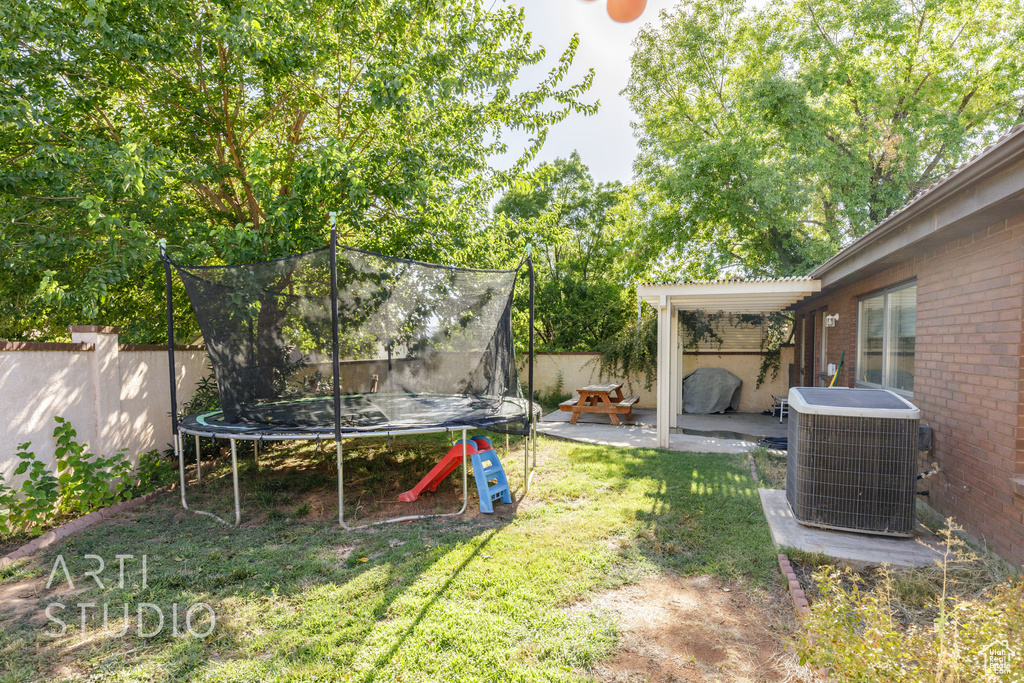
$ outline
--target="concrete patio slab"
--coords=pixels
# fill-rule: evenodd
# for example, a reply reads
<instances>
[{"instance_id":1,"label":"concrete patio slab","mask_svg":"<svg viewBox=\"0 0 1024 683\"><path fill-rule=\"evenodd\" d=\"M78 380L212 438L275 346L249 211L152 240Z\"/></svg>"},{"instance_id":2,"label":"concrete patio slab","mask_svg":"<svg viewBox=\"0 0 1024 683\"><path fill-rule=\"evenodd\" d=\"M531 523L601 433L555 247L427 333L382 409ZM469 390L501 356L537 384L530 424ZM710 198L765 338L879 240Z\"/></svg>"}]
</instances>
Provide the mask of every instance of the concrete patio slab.
<instances>
[{"instance_id":1,"label":"concrete patio slab","mask_svg":"<svg viewBox=\"0 0 1024 683\"><path fill-rule=\"evenodd\" d=\"M740 412L728 412L720 414L680 414L677 419L678 429L681 433L708 436L717 436L721 438L735 438L740 437L746 440L756 441L764 437L773 437L778 438L787 436L788 418L784 418L780 424L779 418L758 413Z\"/></svg>"},{"instance_id":2,"label":"concrete patio slab","mask_svg":"<svg viewBox=\"0 0 1024 683\"><path fill-rule=\"evenodd\" d=\"M941 561L944 547L937 537L918 523L914 537L905 539L822 529L803 526L796 520L788 503L785 490L763 489L759 491L764 512L768 521L773 539L777 546L786 546L808 552L822 553L858 569L886 564L898 567L922 567L934 565L936 561Z\"/></svg>"},{"instance_id":3,"label":"concrete patio slab","mask_svg":"<svg viewBox=\"0 0 1024 683\"><path fill-rule=\"evenodd\" d=\"M642 411L634 411L634 420L619 426L611 425L606 415L582 415L577 424L570 424L571 413L557 411L544 417L537 425L537 433L584 443L640 448L657 448L657 436L655 428L637 421L646 419ZM694 434L672 433L670 437L670 450L705 453L740 453L747 452L756 445L755 441L724 438Z\"/></svg>"},{"instance_id":4,"label":"concrete patio slab","mask_svg":"<svg viewBox=\"0 0 1024 683\"><path fill-rule=\"evenodd\" d=\"M669 449L678 451L728 453L744 453L755 447L760 437L786 437L786 422L779 423L778 418L754 413L730 413L703 415L681 414L678 419L679 427L671 430ZM555 411L543 417L538 424L538 432L551 436L586 443L643 448L657 448L656 410L647 408L635 408L633 412L633 419L618 426L611 425L608 415L596 414L582 414L575 425L570 423L571 412Z\"/></svg>"}]
</instances>

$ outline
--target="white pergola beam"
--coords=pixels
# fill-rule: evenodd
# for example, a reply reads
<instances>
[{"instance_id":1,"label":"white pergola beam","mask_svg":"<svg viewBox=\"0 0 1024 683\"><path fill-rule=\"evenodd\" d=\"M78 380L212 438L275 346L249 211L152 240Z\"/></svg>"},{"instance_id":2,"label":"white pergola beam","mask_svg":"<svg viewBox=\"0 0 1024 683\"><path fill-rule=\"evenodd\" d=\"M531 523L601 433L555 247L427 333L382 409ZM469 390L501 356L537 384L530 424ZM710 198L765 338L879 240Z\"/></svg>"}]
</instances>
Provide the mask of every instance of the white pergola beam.
<instances>
[{"instance_id":1,"label":"white pergola beam","mask_svg":"<svg viewBox=\"0 0 1024 683\"><path fill-rule=\"evenodd\" d=\"M681 310L746 314L766 314L780 311L821 290L821 281L807 278L787 278L778 280L731 280L707 283L665 284L643 284L638 286L638 297L656 307L658 319L657 382L657 434L659 447L668 448L670 428L677 426L677 418L682 402L681 372L682 360L680 353L677 314Z\"/></svg>"},{"instance_id":2,"label":"white pergola beam","mask_svg":"<svg viewBox=\"0 0 1024 683\"><path fill-rule=\"evenodd\" d=\"M670 379L669 388L669 426L675 429L678 425L677 417L680 411L682 392L681 380L682 376L682 355L680 351L679 336L679 323L677 310L670 308L669 318Z\"/></svg>"},{"instance_id":3,"label":"white pergola beam","mask_svg":"<svg viewBox=\"0 0 1024 683\"><path fill-rule=\"evenodd\" d=\"M659 447L668 448L671 419L671 403L670 396L672 363L671 358L671 333L673 309L669 304L666 296L661 296L658 303L657 320L658 349L657 356L657 380L658 384L657 415L657 434Z\"/></svg>"}]
</instances>

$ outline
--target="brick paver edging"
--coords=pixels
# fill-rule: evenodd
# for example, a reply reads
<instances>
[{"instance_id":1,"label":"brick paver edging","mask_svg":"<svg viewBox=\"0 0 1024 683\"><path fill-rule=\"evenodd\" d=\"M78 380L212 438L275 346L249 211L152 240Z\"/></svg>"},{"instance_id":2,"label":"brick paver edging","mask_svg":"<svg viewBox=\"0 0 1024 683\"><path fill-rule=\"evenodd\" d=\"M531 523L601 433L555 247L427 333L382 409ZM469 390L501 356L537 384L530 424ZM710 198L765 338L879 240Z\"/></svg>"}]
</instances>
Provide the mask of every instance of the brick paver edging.
<instances>
[{"instance_id":1,"label":"brick paver edging","mask_svg":"<svg viewBox=\"0 0 1024 683\"><path fill-rule=\"evenodd\" d=\"M175 485L171 484L134 499L123 501L90 513L59 526L23 545L0 559L0 568L5 567L84 529L94 525L119 513L131 510L172 489Z\"/></svg>"},{"instance_id":2,"label":"brick paver edging","mask_svg":"<svg viewBox=\"0 0 1024 683\"><path fill-rule=\"evenodd\" d=\"M810 613L809 606L806 596L786 555L780 552L778 559L781 571L788 583L789 591L794 603L797 614L801 617L805 617Z\"/></svg>"}]
</instances>

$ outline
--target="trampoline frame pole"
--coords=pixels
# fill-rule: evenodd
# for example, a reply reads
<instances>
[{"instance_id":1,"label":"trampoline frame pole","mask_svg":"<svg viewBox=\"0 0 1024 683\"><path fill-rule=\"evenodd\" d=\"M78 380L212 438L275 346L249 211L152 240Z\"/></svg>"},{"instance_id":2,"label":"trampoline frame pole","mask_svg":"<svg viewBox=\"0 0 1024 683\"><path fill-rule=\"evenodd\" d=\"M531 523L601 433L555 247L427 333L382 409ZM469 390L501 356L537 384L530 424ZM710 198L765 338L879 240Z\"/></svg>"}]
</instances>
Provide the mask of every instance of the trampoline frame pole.
<instances>
[{"instance_id":1,"label":"trampoline frame pole","mask_svg":"<svg viewBox=\"0 0 1024 683\"><path fill-rule=\"evenodd\" d=\"M178 426L176 387L176 375L174 345L173 293L170 261L166 254L166 240L161 238L158 242L160 258L163 264L165 275L165 291L169 384L170 405L171 409L172 442L176 447L179 463L179 470L182 505L186 510L188 508L185 498L184 448Z\"/></svg>"},{"instance_id":2,"label":"trampoline frame pole","mask_svg":"<svg viewBox=\"0 0 1024 683\"><path fill-rule=\"evenodd\" d=\"M231 438L230 442L232 465L233 488L234 498L235 526L240 525L241 518L240 509L239 488L236 449L236 440Z\"/></svg>"},{"instance_id":3,"label":"trampoline frame pole","mask_svg":"<svg viewBox=\"0 0 1024 683\"><path fill-rule=\"evenodd\" d=\"M524 479L523 486L524 494L528 493L529 477L529 434L524 439Z\"/></svg>"},{"instance_id":4,"label":"trampoline frame pole","mask_svg":"<svg viewBox=\"0 0 1024 683\"><path fill-rule=\"evenodd\" d=\"M344 521L343 465L343 450L341 429L340 408L341 397L340 386L340 358L338 292L337 243L336 212L331 211L329 215L330 225L330 275L331 297L332 333L332 356L334 427L338 475L339 525L346 530L351 529Z\"/></svg>"},{"instance_id":5,"label":"trampoline frame pole","mask_svg":"<svg viewBox=\"0 0 1024 683\"><path fill-rule=\"evenodd\" d=\"M196 481L201 483L201 458L200 441L200 437L196 433L195 438L196 459L197 469Z\"/></svg>"},{"instance_id":6,"label":"trampoline frame pole","mask_svg":"<svg viewBox=\"0 0 1024 683\"><path fill-rule=\"evenodd\" d=\"M536 420L534 420L532 426L532 460L531 475L532 473L532 469L536 468L537 462L537 429Z\"/></svg>"},{"instance_id":7,"label":"trampoline frame pole","mask_svg":"<svg viewBox=\"0 0 1024 683\"><path fill-rule=\"evenodd\" d=\"M172 435L172 440L179 464L179 483L181 503L184 509L189 509L186 499L185 492L185 474L183 448L182 438L180 434Z\"/></svg>"},{"instance_id":8,"label":"trampoline frame pole","mask_svg":"<svg viewBox=\"0 0 1024 683\"><path fill-rule=\"evenodd\" d=\"M462 434L462 443L463 447L462 460L463 488L463 504L460 510L454 515L461 515L467 509L468 501L468 483L467 460L467 429L463 427Z\"/></svg>"},{"instance_id":9,"label":"trampoline frame pole","mask_svg":"<svg viewBox=\"0 0 1024 683\"><path fill-rule=\"evenodd\" d=\"M181 500L183 508L196 514L210 517L223 524L230 526L230 524L216 514L209 512L191 508L187 504L185 492L184 447L184 433L180 433L172 438L172 444L179 461L180 491ZM240 509L238 505L237 492L237 473L235 480L236 490L236 526L240 521ZM217 440L214 437L214 446ZM195 435L198 439L199 435Z\"/></svg>"},{"instance_id":10,"label":"trampoline frame pole","mask_svg":"<svg viewBox=\"0 0 1024 683\"><path fill-rule=\"evenodd\" d=\"M527 404L529 412L529 418L526 440L527 445L524 457L524 492L529 493L529 483L530 471L529 452L532 435L533 458L534 466L536 462L535 415L533 407L534 385L535 323L535 273L532 258L532 246L528 245L526 259L528 268L529 284L529 324L528 347L528 391Z\"/></svg>"},{"instance_id":11,"label":"trampoline frame pole","mask_svg":"<svg viewBox=\"0 0 1024 683\"><path fill-rule=\"evenodd\" d=\"M336 450L338 477L338 492L339 514L339 525L346 530L352 530L344 521L344 504L343 481L343 446L341 438L336 438Z\"/></svg>"}]
</instances>

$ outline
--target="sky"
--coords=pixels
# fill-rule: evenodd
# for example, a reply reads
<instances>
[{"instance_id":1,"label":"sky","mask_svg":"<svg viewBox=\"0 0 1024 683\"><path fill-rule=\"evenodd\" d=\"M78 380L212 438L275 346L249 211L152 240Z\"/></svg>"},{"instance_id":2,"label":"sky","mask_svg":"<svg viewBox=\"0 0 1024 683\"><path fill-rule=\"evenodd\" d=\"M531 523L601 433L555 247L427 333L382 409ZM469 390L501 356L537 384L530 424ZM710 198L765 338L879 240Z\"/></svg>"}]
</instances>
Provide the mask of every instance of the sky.
<instances>
[{"instance_id":1,"label":"sky","mask_svg":"<svg viewBox=\"0 0 1024 683\"><path fill-rule=\"evenodd\" d=\"M646 24L658 24L660 11L675 5L678 0L648 0L647 9L639 19L627 24L615 22L607 15L605 0L495 0L526 8L526 29L533 34L533 44L547 47L547 54L541 65L522 70L521 77L528 83L536 83L553 67L575 33L580 35L580 44L566 84L577 84L591 67L595 72L593 85L583 99L587 102L600 101L598 114L588 117L574 114L549 130L548 137L536 163L567 157L576 149L597 182L621 181L626 183L632 179L632 165L637 149L630 123L633 119L627 98L620 94L629 80L632 43L640 28ZM528 134L509 132L506 137L510 150L521 151L528 142ZM497 164L504 167L512 163L498 158Z\"/></svg>"}]
</instances>

